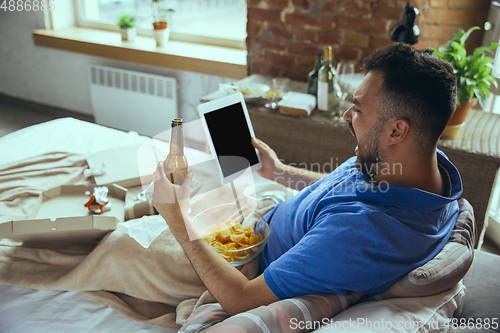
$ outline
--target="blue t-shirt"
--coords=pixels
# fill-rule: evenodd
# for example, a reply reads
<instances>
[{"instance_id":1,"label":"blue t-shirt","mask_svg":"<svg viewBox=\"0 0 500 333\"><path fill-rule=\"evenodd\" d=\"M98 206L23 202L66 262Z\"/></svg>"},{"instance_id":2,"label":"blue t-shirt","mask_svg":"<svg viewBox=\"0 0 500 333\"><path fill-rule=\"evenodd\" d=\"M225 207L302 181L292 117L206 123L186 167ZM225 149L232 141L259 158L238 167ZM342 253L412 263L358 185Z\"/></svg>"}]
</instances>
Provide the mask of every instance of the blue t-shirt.
<instances>
[{"instance_id":1,"label":"blue t-shirt","mask_svg":"<svg viewBox=\"0 0 500 333\"><path fill-rule=\"evenodd\" d=\"M264 218L270 218L271 236L259 259L266 283L277 297L281 299L308 294L328 293L343 294L352 291L373 295L384 291L402 275L432 259L442 248L447 241L453 229L459 209L457 200L462 192L462 184L458 171L442 152L438 151L437 156L438 163L448 173L451 184L451 195L447 197L404 186L381 184L377 186L370 184L370 179L355 168L356 156L348 160L327 176L280 204Z\"/></svg>"}]
</instances>

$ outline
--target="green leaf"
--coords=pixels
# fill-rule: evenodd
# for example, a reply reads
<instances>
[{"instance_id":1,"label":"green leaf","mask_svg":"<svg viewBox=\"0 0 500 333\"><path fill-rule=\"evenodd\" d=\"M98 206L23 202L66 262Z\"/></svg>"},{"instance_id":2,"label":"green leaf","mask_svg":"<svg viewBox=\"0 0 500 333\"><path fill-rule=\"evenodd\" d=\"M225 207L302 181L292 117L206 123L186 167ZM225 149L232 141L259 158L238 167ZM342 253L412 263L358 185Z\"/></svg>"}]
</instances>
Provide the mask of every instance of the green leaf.
<instances>
[{"instance_id":1,"label":"green leaf","mask_svg":"<svg viewBox=\"0 0 500 333\"><path fill-rule=\"evenodd\" d=\"M489 77L488 80L496 87L494 88L498 88L498 84L496 78L492 77Z\"/></svg>"},{"instance_id":2,"label":"green leaf","mask_svg":"<svg viewBox=\"0 0 500 333\"><path fill-rule=\"evenodd\" d=\"M464 65L467 57L466 51L464 47L457 42L456 41L452 41L451 43L456 53L457 59L461 65Z\"/></svg>"},{"instance_id":3,"label":"green leaf","mask_svg":"<svg viewBox=\"0 0 500 333\"><path fill-rule=\"evenodd\" d=\"M472 77L476 80L480 80L484 78L488 78L490 75L491 69L489 68L485 68L475 73L476 74Z\"/></svg>"},{"instance_id":4,"label":"green leaf","mask_svg":"<svg viewBox=\"0 0 500 333\"><path fill-rule=\"evenodd\" d=\"M469 79L466 79L466 85L469 86L475 86L477 82L473 80Z\"/></svg>"},{"instance_id":5,"label":"green leaf","mask_svg":"<svg viewBox=\"0 0 500 333\"><path fill-rule=\"evenodd\" d=\"M491 57L485 56L484 54L480 57L475 58L473 62L472 63L478 66L488 66L487 64L489 63L493 63L493 59Z\"/></svg>"},{"instance_id":6,"label":"green leaf","mask_svg":"<svg viewBox=\"0 0 500 333\"><path fill-rule=\"evenodd\" d=\"M474 55L479 54L483 54L486 52L490 52L497 47L498 47L498 44L496 43L492 43L488 46L485 46L476 48L473 53Z\"/></svg>"},{"instance_id":7,"label":"green leaf","mask_svg":"<svg viewBox=\"0 0 500 333\"><path fill-rule=\"evenodd\" d=\"M463 36L460 36L460 43L461 45L465 45L466 40L468 39L470 35L473 31L481 29L477 26L473 26L475 27L472 27L466 32L461 35ZM463 33L463 30L462 31Z\"/></svg>"},{"instance_id":8,"label":"green leaf","mask_svg":"<svg viewBox=\"0 0 500 333\"><path fill-rule=\"evenodd\" d=\"M478 82L478 86L484 91L488 92L491 84L489 81L485 80Z\"/></svg>"},{"instance_id":9,"label":"green leaf","mask_svg":"<svg viewBox=\"0 0 500 333\"><path fill-rule=\"evenodd\" d=\"M467 60L469 64L478 62L480 59L485 57L483 53L475 53L473 54L468 56L467 59Z\"/></svg>"},{"instance_id":10,"label":"green leaf","mask_svg":"<svg viewBox=\"0 0 500 333\"><path fill-rule=\"evenodd\" d=\"M138 19L134 18L133 14L129 13L121 13L118 17L119 21L118 19L117 25L121 27L122 28L131 28L135 26L136 26L137 22L137 20Z\"/></svg>"},{"instance_id":11,"label":"green leaf","mask_svg":"<svg viewBox=\"0 0 500 333\"><path fill-rule=\"evenodd\" d=\"M477 98L482 108L484 105L484 103L487 97L489 97L489 91L487 90L485 91L481 89L476 89L474 92L474 93Z\"/></svg>"},{"instance_id":12,"label":"green leaf","mask_svg":"<svg viewBox=\"0 0 500 333\"><path fill-rule=\"evenodd\" d=\"M459 29L456 33L451 36L451 41L459 42L460 44L461 39L464 34L464 30L463 29Z\"/></svg>"},{"instance_id":13,"label":"green leaf","mask_svg":"<svg viewBox=\"0 0 500 333\"><path fill-rule=\"evenodd\" d=\"M444 59L444 53L441 52L436 49L433 49L433 55L439 58Z\"/></svg>"}]
</instances>

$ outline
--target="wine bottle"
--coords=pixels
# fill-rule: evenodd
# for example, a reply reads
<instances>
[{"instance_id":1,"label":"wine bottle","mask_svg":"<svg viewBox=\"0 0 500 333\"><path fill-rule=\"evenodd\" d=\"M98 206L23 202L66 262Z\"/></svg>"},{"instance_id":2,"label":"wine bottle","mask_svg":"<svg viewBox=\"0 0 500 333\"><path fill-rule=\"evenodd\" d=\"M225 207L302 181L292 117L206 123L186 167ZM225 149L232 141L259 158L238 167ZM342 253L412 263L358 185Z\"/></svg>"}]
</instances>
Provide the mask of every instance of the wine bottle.
<instances>
[{"instance_id":1,"label":"wine bottle","mask_svg":"<svg viewBox=\"0 0 500 333\"><path fill-rule=\"evenodd\" d=\"M335 111L334 111L336 99L336 91L334 83L335 79L336 72L331 63L332 59L332 46L324 46L323 64L318 73L318 87L317 91L318 103L318 107L321 115L329 116L334 115Z\"/></svg>"},{"instance_id":2,"label":"wine bottle","mask_svg":"<svg viewBox=\"0 0 500 333\"><path fill-rule=\"evenodd\" d=\"M318 80L318 73L320 68L321 68L323 60L323 55L322 53L318 53L315 63L314 69L308 74L307 87L307 93L312 95L317 96Z\"/></svg>"},{"instance_id":3,"label":"wine bottle","mask_svg":"<svg viewBox=\"0 0 500 333\"><path fill-rule=\"evenodd\" d=\"M183 132L182 119L178 118L174 118L172 121L172 128L169 154L167 156L164 165L165 173L172 184L182 185L187 173L188 168L188 164L186 159L184 155L184 147Z\"/></svg>"}]
</instances>

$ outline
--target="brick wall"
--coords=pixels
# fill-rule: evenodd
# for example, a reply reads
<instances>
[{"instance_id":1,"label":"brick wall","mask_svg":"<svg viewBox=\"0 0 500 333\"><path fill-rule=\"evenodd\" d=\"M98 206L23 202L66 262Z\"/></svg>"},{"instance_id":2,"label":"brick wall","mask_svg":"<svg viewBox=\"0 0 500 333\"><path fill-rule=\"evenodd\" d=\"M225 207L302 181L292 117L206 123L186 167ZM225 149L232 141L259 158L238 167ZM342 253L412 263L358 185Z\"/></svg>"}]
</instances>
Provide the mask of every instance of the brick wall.
<instances>
[{"instance_id":1,"label":"brick wall","mask_svg":"<svg viewBox=\"0 0 500 333\"><path fill-rule=\"evenodd\" d=\"M349 59L361 64L364 58L378 48L391 43L388 35L391 28L400 20L407 1L399 0L247 0L248 13L247 32L247 42L249 72L273 76L284 76L299 80L306 80L308 72L313 68L316 55L321 52L324 45L332 45L334 62L339 59ZM486 20L491 0L413 0L409 2L421 11L416 22L421 31L421 40L415 48L436 47L445 43L458 28L467 29L475 25L482 27ZM476 31L470 37L467 46L471 50L481 44L482 31Z\"/></svg>"}]
</instances>

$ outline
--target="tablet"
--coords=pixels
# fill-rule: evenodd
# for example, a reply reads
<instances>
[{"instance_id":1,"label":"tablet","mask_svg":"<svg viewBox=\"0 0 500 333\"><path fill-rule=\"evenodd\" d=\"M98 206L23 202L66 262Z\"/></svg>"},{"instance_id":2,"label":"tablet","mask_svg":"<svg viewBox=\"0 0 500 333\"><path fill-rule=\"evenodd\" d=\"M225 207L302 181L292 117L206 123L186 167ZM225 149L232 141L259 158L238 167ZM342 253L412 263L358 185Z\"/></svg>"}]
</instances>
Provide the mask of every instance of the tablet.
<instances>
[{"instance_id":1,"label":"tablet","mask_svg":"<svg viewBox=\"0 0 500 333\"><path fill-rule=\"evenodd\" d=\"M250 168L252 172L260 169L261 165L260 158L257 150L253 146L250 139L255 136L242 93L235 93L209 102L198 105L198 111L200 116L210 149L216 155L216 159L222 184L226 184L237 178Z\"/></svg>"}]
</instances>

